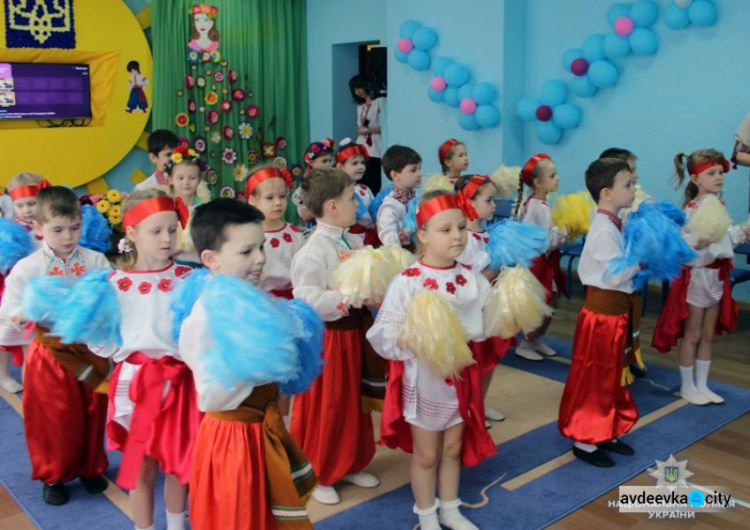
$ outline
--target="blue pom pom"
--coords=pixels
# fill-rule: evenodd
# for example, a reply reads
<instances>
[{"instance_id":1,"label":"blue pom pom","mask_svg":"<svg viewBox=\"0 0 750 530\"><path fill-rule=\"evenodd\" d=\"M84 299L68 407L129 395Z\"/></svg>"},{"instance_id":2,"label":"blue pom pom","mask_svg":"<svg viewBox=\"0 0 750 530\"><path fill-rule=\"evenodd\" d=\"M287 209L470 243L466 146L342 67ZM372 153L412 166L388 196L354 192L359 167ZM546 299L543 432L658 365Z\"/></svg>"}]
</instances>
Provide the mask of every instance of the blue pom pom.
<instances>
[{"instance_id":1,"label":"blue pom pom","mask_svg":"<svg viewBox=\"0 0 750 530\"><path fill-rule=\"evenodd\" d=\"M88 249L103 253L110 249L111 243L112 228L101 213L94 207L90 205L84 205L82 208L82 223L81 236L79 244Z\"/></svg>"},{"instance_id":2,"label":"blue pom pom","mask_svg":"<svg viewBox=\"0 0 750 530\"><path fill-rule=\"evenodd\" d=\"M286 383L280 385L280 391L287 395L298 394L308 389L322 371L323 359L322 361L323 341L325 328L322 319L312 307L300 300L287 300L281 299L277 302L293 323L293 327L296 333L294 343L297 349L297 357L295 377Z\"/></svg>"},{"instance_id":3,"label":"blue pom pom","mask_svg":"<svg viewBox=\"0 0 750 530\"><path fill-rule=\"evenodd\" d=\"M356 221L359 222L363 217L369 213L367 207L362 198L359 194L354 194L357 201Z\"/></svg>"},{"instance_id":4,"label":"blue pom pom","mask_svg":"<svg viewBox=\"0 0 750 530\"><path fill-rule=\"evenodd\" d=\"M384 199L393 189L393 185L384 186L374 198L370 205L370 215L374 222L377 218L377 214L379 210L382 205Z\"/></svg>"},{"instance_id":5,"label":"blue pom pom","mask_svg":"<svg viewBox=\"0 0 750 530\"><path fill-rule=\"evenodd\" d=\"M403 229L406 235L413 238L417 231L416 211L421 195L419 192L415 197L408 202L406 214L403 221Z\"/></svg>"},{"instance_id":6,"label":"blue pom pom","mask_svg":"<svg viewBox=\"0 0 750 530\"><path fill-rule=\"evenodd\" d=\"M182 323L189 316L196 302L202 293L205 285L205 281L210 272L206 269L196 269L189 274L184 280L179 283L176 289L172 292L170 308L174 316L171 333L174 340L178 342Z\"/></svg>"},{"instance_id":7,"label":"blue pom pom","mask_svg":"<svg viewBox=\"0 0 750 530\"><path fill-rule=\"evenodd\" d=\"M22 313L27 320L50 327L57 321L61 304L68 296L71 286L69 279L58 276L40 276L31 278L24 289L22 297Z\"/></svg>"},{"instance_id":8,"label":"blue pom pom","mask_svg":"<svg viewBox=\"0 0 750 530\"><path fill-rule=\"evenodd\" d=\"M108 280L111 270L99 270L85 275L73 285L64 303L60 308L58 317L52 329L53 334L59 336L64 343L83 343L95 345L122 345L120 330L121 312L115 289Z\"/></svg>"},{"instance_id":9,"label":"blue pom pom","mask_svg":"<svg viewBox=\"0 0 750 530\"><path fill-rule=\"evenodd\" d=\"M8 219L0 218L0 274L5 274L19 261L30 254L33 247L31 234L20 224Z\"/></svg>"},{"instance_id":10,"label":"blue pom pom","mask_svg":"<svg viewBox=\"0 0 750 530\"><path fill-rule=\"evenodd\" d=\"M206 281L203 296L203 303L207 312L211 317L208 323L208 331L212 339L211 346L202 360L207 374L226 388L270 382L288 383L297 373L297 350L294 342L295 332L293 323L267 294L247 282L235 277L226 275L214 275Z\"/></svg>"},{"instance_id":11,"label":"blue pom pom","mask_svg":"<svg viewBox=\"0 0 750 530\"><path fill-rule=\"evenodd\" d=\"M503 267L512 267L518 265L529 267L533 259L545 252L549 245L549 236L547 230L539 226L531 224L526 224L510 219L504 219L488 228L490 239L488 249L491 260L491 270L497 270Z\"/></svg>"},{"instance_id":12,"label":"blue pom pom","mask_svg":"<svg viewBox=\"0 0 750 530\"><path fill-rule=\"evenodd\" d=\"M685 225L687 221L687 217L684 212L673 204L667 201L650 204L647 203L647 208L657 208L663 214L670 218L674 222L681 227ZM643 207L642 203L641 207Z\"/></svg>"}]
</instances>

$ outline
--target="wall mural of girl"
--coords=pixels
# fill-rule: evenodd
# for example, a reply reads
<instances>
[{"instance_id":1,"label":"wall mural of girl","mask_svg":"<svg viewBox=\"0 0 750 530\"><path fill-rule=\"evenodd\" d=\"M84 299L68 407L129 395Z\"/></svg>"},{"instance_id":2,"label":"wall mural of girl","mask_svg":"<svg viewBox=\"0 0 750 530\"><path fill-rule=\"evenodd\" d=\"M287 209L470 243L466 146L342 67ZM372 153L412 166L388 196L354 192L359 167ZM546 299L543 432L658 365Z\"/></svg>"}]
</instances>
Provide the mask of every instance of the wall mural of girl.
<instances>
[{"instance_id":1,"label":"wall mural of girl","mask_svg":"<svg viewBox=\"0 0 750 530\"><path fill-rule=\"evenodd\" d=\"M201 52L218 50L219 46L219 33L215 22L218 12L217 8L208 4L197 4L192 7L190 11L192 15L192 26L190 39L188 46L191 50L196 50Z\"/></svg>"}]
</instances>

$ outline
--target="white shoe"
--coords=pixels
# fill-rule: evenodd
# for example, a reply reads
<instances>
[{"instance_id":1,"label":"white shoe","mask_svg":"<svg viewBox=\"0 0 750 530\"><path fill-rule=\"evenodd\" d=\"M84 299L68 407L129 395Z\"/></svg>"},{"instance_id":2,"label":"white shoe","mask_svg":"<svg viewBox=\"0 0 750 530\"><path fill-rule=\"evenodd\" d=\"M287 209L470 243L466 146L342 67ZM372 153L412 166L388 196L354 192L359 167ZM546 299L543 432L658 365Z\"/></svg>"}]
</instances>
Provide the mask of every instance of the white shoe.
<instances>
[{"instance_id":1,"label":"white shoe","mask_svg":"<svg viewBox=\"0 0 750 530\"><path fill-rule=\"evenodd\" d=\"M532 361L540 361L544 360L544 357L529 347L524 344L518 346L515 350L515 354L520 357Z\"/></svg>"},{"instance_id":2,"label":"white shoe","mask_svg":"<svg viewBox=\"0 0 750 530\"><path fill-rule=\"evenodd\" d=\"M696 389L697 390L689 391L681 390L680 394L683 399L694 405L702 406L707 405L712 402L709 396Z\"/></svg>"},{"instance_id":3,"label":"white shoe","mask_svg":"<svg viewBox=\"0 0 750 530\"><path fill-rule=\"evenodd\" d=\"M439 522L444 526L453 530L479 530L478 527L461 514L459 508L461 500L458 499L446 502L440 501L439 517Z\"/></svg>"},{"instance_id":4,"label":"white shoe","mask_svg":"<svg viewBox=\"0 0 750 530\"><path fill-rule=\"evenodd\" d=\"M350 483L356 486L364 488L373 488L378 487L380 483L378 478L371 474L364 472L360 471L360 472L355 473L344 476L341 480L345 482Z\"/></svg>"},{"instance_id":5,"label":"white shoe","mask_svg":"<svg viewBox=\"0 0 750 530\"><path fill-rule=\"evenodd\" d=\"M707 388L701 389L698 391L700 392L709 398L710 402L714 404L721 404L725 403L725 399Z\"/></svg>"},{"instance_id":6,"label":"white shoe","mask_svg":"<svg viewBox=\"0 0 750 530\"><path fill-rule=\"evenodd\" d=\"M540 338L532 343L532 345L535 351L547 357L551 357L557 355L557 352L549 346L544 343Z\"/></svg>"},{"instance_id":7,"label":"white shoe","mask_svg":"<svg viewBox=\"0 0 750 530\"><path fill-rule=\"evenodd\" d=\"M23 388L23 385L19 383L12 378L8 377L9 378L0 380L0 387L7 392L13 394L20 392Z\"/></svg>"},{"instance_id":8,"label":"white shoe","mask_svg":"<svg viewBox=\"0 0 750 530\"><path fill-rule=\"evenodd\" d=\"M501 412L497 410L492 408L485 404L485 415L486 419L499 422L505 420L505 415Z\"/></svg>"},{"instance_id":9,"label":"white shoe","mask_svg":"<svg viewBox=\"0 0 750 530\"><path fill-rule=\"evenodd\" d=\"M330 486L324 486L318 485L313 489L312 496L314 499L322 504L330 505L334 505L340 503L340 498L338 494L334 488Z\"/></svg>"}]
</instances>

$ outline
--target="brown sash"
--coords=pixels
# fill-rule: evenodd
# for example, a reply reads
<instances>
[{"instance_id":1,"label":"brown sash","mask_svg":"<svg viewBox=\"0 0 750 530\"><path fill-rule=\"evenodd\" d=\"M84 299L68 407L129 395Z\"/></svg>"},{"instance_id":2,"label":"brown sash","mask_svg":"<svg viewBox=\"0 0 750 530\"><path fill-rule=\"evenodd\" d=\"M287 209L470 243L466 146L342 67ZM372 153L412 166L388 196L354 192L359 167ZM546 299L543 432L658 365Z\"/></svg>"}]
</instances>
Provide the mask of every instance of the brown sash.
<instances>
[{"instance_id":1,"label":"brown sash","mask_svg":"<svg viewBox=\"0 0 750 530\"><path fill-rule=\"evenodd\" d=\"M42 326L36 325L35 340L48 349L55 360L81 383L93 390L100 386L108 377L110 370L110 361L94 354L84 344L63 344L59 338L48 334L50 330Z\"/></svg>"},{"instance_id":2,"label":"brown sash","mask_svg":"<svg viewBox=\"0 0 750 530\"><path fill-rule=\"evenodd\" d=\"M611 316L617 316L625 314L629 314L627 340L623 360L623 368L621 381L622 387L632 383L635 379L630 370L630 366L631 358L634 354L633 345L633 310L634 306L632 294L613 290L607 290L592 286L587 286L584 307L595 313Z\"/></svg>"}]
</instances>

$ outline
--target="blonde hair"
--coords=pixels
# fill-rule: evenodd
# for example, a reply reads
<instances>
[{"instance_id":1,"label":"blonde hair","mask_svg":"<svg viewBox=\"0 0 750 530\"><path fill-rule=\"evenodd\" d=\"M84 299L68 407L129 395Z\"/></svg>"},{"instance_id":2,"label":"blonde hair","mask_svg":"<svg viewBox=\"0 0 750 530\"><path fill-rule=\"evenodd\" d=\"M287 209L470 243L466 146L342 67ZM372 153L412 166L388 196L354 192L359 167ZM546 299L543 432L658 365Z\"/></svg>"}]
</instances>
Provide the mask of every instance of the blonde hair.
<instances>
[{"instance_id":1,"label":"blonde hair","mask_svg":"<svg viewBox=\"0 0 750 530\"><path fill-rule=\"evenodd\" d=\"M672 179L676 190L682 186L686 176L689 178L688 172L690 167L702 162L709 161L715 161L721 163L727 160L722 153L711 148L694 151L690 154L684 153L679 153L675 155L674 160L675 172ZM683 206L684 207L697 196L698 192L697 185L689 180L686 185Z\"/></svg>"},{"instance_id":2,"label":"blonde hair","mask_svg":"<svg viewBox=\"0 0 750 530\"><path fill-rule=\"evenodd\" d=\"M123 207L122 211L123 217L130 210L146 200L156 197L168 197L167 193L160 189L153 188L149 189L135 191L128 196L123 203ZM124 237L128 242L130 247L117 261L117 265L123 269L132 269L136 264L138 256L135 246L125 235Z\"/></svg>"},{"instance_id":3,"label":"blonde hair","mask_svg":"<svg viewBox=\"0 0 750 530\"><path fill-rule=\"evenodd\" d=\"M29 186L38 185L45 178L41 175L33 172L21 172L13 177L9 182L7 186L8 191L21 186Z\"/></svg>"}]
</instances>

